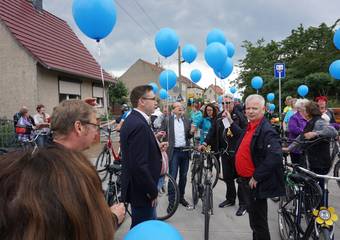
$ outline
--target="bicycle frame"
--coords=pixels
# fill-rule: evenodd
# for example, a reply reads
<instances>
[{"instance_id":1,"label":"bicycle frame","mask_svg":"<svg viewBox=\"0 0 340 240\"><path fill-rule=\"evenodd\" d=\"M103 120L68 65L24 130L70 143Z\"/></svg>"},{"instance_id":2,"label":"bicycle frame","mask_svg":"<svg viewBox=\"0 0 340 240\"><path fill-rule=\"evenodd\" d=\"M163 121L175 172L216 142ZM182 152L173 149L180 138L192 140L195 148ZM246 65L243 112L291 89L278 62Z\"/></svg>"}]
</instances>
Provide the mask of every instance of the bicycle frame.
<instances>
[{"instance_id":1,"label":"bicycle frame","mask_svg":"<svg viewBox=\"0 0 340 240\"><path fill-rule=\"evenodd\" d=\"M120 159L119 151L117 154L114 149L113 144L111 137L111 134L114 132L116 132L116 130L111 130L111 128L108 128L108 134L106 134L107 138L107 140L104 146L105 149L105 146L108 150L109 149L112 155L114 160L117 161L121 160Z\"/></svg>"}]
</instances>

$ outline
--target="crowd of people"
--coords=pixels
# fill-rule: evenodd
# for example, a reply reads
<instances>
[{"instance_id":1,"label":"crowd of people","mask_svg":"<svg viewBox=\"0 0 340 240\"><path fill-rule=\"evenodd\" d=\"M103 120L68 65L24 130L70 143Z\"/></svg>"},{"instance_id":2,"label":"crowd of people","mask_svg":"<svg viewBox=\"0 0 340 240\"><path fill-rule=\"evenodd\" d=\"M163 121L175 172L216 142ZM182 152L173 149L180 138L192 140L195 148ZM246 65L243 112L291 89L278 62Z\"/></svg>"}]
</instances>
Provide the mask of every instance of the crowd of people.
<instances>
[{"instance_id":1,"label":"crowd of people","mask_svg":"<svg viewBox=\"0 0 340 240\"><path fill-rule=\"evenodd\" d=\"M131 204L131 228L147 220L157 219L156 209L159 183L168 166L171 177L178 181L181 204L187 208L191 205L185 196L190 154L182 149L194 144L202 152L209 145L216 152L222 152L218 157L222 166L223 178L226 188L225 200L219 204L220 208L235 206L237 197L239 206L235 214L241 216L248 212L250 226L253 233L253 239L270 239L268 224L268 210L267 199L285 195L282 160L283 151L290 151L291 161L305 166L306 162L298 143L292 140L312 139L319 137L336 137L339 125L335 123L334 115L327 107L327 97L318 97L315 102L304 99L295 99L287 96L284 112L279 114L283 119L283 131L292 143L282 149L280 134L269 119L265 117L267 111L265 100L262 96L256 94L246 97L244 105L234 101L233 95L225 95L220 106L215 103L204 104L192 103L191 111L186 114L183 104L179 102L173 103L171 107L165 106L160 110L151 86L144 85L135 87L131 92L130 99L132 108L124 105L116 127L120 132L120 142L122 157L122 201ZM109 207L105 201L100 180L95 169L81 152L90 147L100 127L97 122L95 108L80 100L65 100L55 107L51 116L45 113L44 105L37 105L37 114L30 118L27 107L22 107L14 117L17 136L20 142L32 138L33 133L43 133L37 141L41 148L36 152L18 151L4 155L0 163L0 239L7 239L99 239L112 239L119 224L125 219L125 206L120 203ZM327 174L331 166L329 143L325 142L308 152L309 168L317 173ZM173 206L173 195L169 194L169 211ZM47 137L51 131L53 138L49 144Z\"/></svg>"}]
</instances>

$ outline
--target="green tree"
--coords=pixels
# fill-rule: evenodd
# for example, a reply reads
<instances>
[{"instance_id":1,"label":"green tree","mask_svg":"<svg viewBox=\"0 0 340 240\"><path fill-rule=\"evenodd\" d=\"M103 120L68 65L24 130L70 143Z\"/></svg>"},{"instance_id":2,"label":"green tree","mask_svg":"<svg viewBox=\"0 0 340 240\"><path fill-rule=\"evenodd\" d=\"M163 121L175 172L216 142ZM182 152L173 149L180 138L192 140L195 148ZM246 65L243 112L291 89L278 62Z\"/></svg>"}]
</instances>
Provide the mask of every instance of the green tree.
<instances>
[{"instance_id":1,"label":"green tree","mask_svg":"<svg viewBox=\"0 0 340 240\"><path fill-rule=\"evenodd\" d=\"M127 102L128 90L126 86L122 81L118 80L115 84L111 84L108 89L109 101L112 106L115 104L123 104Z\"/></svg>"},{"instance_id":2,"label":"green tree","mask_svg":"<svg viewBox=\"0 0 340 240\"><path fill-rule=\"evenodd\" d=\"M264 80L264 85L260 92L264 96L270 92L274 92L278 97L278 82L273 76L273 67L274 63L279 62L285 63L286 67L286 78L282 80L282 97L284 98L289 95L297 96L296 90L299 85L306 84L309 88L309 93L307 97L311 99L320 95L326 95L331 99L337 99L340 86L339 82L332 79L328 73L329 66L332 62L340 57L340 51L335 49L333 42L334 30L340 19L331 26L327 26L324 22L318 27L310 27L306 29L301 25L291 31L290 35L281 41L271 41L267 44L263 38L253 43L249 41L244 41L242 46L246 51L246 57L240 61L239 67L241 68L240 75L235 81L239 88L244 88L244 96L257 92L251 86L251 79L255 76L261 76Z\"/></svg>"}]
</instances>

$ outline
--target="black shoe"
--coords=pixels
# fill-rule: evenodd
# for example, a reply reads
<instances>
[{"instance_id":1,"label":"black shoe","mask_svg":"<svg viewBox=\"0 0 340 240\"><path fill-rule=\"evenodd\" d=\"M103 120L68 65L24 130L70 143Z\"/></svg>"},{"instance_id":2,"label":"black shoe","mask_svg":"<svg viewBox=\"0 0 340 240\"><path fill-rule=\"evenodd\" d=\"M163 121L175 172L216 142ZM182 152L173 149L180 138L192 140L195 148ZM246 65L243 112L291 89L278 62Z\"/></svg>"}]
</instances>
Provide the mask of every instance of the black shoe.
<instances>
[{"instance_id":1,"label":"black shoe","mask_svg":"<svg viewBox=\"0 0 340 240\"><path fill-rule=\"evenodd\" d=\"M183 197L182 200L181 198L179 202L185 207L188 207L189 205L189 204Z\"/></svg>"},{"instance_id":2,"label":"black shoe","mask_svg":"<svg viewBox=\"0 0 340 240\"><path fill-rule=\"evenodd\" d=\"M237 211L236 214L236 216L241 216L245 215L245 214L247 211L245 207L246 206L240 206Z\"/></svg>"},{"instance_id":3,"label":"black shoe","mask_svg":"<svg viewBox=\"0 0 340 240\"><path fill-rule=\"evenodd\" d=\"M235 202L234 201L226 200L219 204L219 207L222 208L232 206L236 205L235 204Z\"/></svg>"}]
</instances>

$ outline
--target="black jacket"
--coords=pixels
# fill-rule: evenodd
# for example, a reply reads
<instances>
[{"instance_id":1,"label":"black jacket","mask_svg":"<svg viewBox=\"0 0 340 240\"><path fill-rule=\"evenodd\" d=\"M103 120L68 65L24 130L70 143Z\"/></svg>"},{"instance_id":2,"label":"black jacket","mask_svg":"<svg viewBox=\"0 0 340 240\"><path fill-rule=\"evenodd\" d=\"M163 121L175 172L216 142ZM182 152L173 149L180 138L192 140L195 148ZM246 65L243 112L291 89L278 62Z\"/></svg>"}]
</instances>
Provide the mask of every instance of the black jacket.
<instances>
[{"instance_id":1,"label":"black jacket","mask_svg":"<svg viewBox=\"0 0 340 240\"><path fill-rule=\"evenodd\" d=\"M161 160L162 158L161 153L153 132L144 117L137 111L133 110L130 115L126 118L120 132L120 142L122 154L122 195L123 201L129 202L134 207L151 207L151 201L157 197L158 193L157 184L159 179L161 168Z\"/></svg>"},{"instance_id":2,"label":"black jacket","mask_svg":"<svg viewBox=\"0 0 340 240\"><path fill-rule=\"evenodd\" d=\"M285 195L285 190L283 172L282 149L279 136L267 119L263 118L256 130L252 138L250 147L252 159L255 167L255 171L253 175L254 179L258 182L256 189L256 197L260 199L270 198ZM239 136L236 151L236 153L246 131L239 128L234 122L231 126L234 133Z\"/></svg>"},{"instance_id":3,"label":"black jacket","mask_svg":"<svg viewBox=\"0 0 340 240\"><path fill-rule=\"evenodd\" d=\"M235 151L238 138L233 136L234 135L231 128L229 134L228 133L228 129L225 129L222 120L223 120L222 115L222 111L213 122L212 126L209 131L206 137L205 142L209 145L211 146L214 151L218 151L222 149L225 149L228 145L228 151L234 152ZM247 125L247 120L243 113L239 111L234 108L233 112L231 113L231 117L235 124L239 126L241 129L245 129Z\"/></svg>"}]
</instances>

